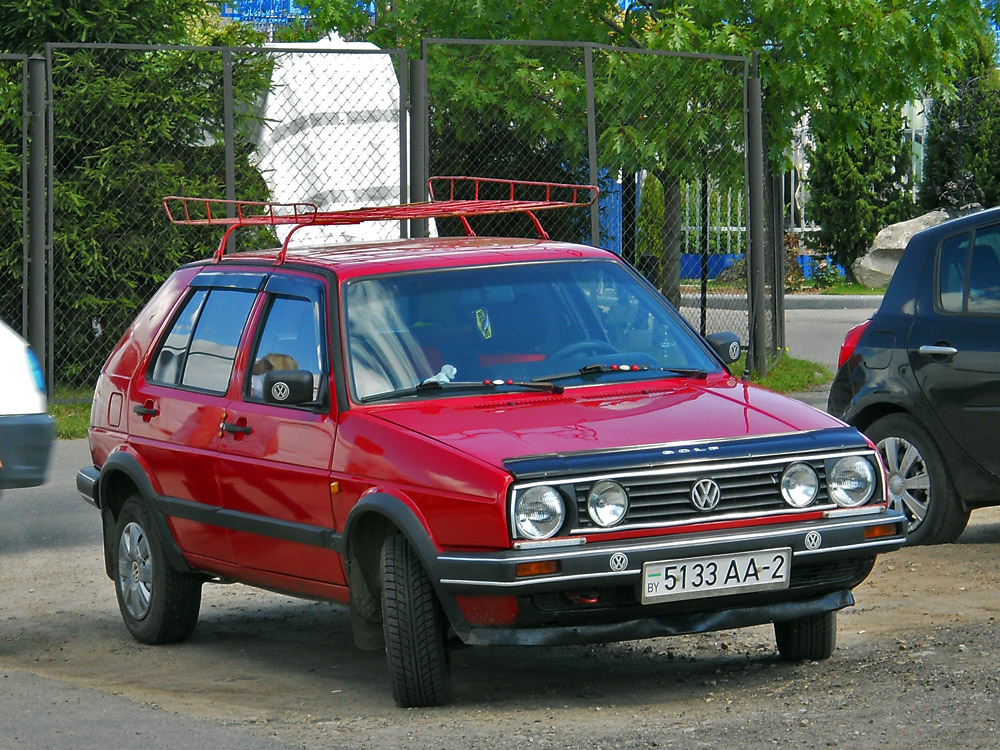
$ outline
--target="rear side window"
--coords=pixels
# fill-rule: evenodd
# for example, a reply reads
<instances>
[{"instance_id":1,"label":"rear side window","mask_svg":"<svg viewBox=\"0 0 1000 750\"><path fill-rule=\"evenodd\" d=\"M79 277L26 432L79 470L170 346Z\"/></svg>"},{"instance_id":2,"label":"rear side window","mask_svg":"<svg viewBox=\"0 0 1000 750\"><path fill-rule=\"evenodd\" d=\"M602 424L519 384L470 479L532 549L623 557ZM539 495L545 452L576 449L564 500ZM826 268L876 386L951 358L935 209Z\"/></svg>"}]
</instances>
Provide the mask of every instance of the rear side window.
<instances>
[{"instance_id":1,"label":"rear side window","mask_svg":"<svg viewBox=\"0 0 1000 750\"><path fill-rule=\"evenodd\" d=\"M227 390L239 341L256 297L254 292L230 289L198 289L191 295L168 332L154 362L151 379L153 383L223 393Z\"/></svg>"},{"instance_id":2,"label":"rear side window","mask_svg":"<svg viewBox=\"0 0 1000 750\"><path fill-rule=\"evenodd\" d=\"M977 230L974 234L963 234L946 239L941 245L938 268L939 303L944 311L953 313L994 314L1000 313L1000 225Z\"/></svg>"}]
</instances>

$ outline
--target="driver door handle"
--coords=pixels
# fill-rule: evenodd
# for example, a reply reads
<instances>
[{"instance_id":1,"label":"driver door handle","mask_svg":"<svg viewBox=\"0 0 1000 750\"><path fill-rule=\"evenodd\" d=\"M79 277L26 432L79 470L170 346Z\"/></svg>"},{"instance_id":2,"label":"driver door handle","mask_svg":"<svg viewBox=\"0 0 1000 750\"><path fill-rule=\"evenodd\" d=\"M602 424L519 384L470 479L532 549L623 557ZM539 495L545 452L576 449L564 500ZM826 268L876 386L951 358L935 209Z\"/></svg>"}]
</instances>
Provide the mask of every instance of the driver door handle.
<instances>
[{"instance_id":1,"label":"driver door handle","mask_svg":"<svg viewBox=\"0 0 1000 750\"><path fill-rule=\"evenodd\" d=\"M918 350L918 354L925 356L952 356L958 353L957 349L953 347L945 345L921 345Z\"/></svg>"}]
</instances>

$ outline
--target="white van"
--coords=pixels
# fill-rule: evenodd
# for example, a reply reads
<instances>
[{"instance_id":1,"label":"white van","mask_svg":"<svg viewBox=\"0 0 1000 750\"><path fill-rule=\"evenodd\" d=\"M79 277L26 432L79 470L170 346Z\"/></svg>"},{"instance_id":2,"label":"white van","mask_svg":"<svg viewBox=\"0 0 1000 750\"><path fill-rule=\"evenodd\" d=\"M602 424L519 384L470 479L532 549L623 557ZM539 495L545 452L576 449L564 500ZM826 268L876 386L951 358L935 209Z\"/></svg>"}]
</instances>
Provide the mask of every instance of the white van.
<instances>
[{"instance_id":1,"label":"white van","mask_svg":"<svg viewBox=\"0 0 1000 750\"><path fill-rule=\"evenodd\" d=\"M47 402L41 368L31 348L14 330L0 320L0 396L0 489L36 486L45 481L54 433L54 421L47 412Z\"/></svg>"}]
</instances>

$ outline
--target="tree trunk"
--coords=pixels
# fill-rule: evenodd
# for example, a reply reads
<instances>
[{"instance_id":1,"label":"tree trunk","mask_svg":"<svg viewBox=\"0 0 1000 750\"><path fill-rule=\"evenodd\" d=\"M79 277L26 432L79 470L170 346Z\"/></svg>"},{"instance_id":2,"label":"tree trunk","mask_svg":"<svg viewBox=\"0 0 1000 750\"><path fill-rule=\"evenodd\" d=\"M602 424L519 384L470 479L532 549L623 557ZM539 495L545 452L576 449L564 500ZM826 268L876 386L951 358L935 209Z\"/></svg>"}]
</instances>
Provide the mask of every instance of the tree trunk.
<instances>
[{"instance_id":1,"label":"tree trunk","mask_svg":"<svg viewBox=\"0 0 1000 750\"><path fill-rule=\"evenodd\" d=\"M663 187L664 199L664 208L662 229L661 278L661 290L664 295L674 306L679 308L681 303L680 282L681 260L683 235L682 218L681 185L680 178L658 170L655 174Z\"/></svg>"}]
</instances>

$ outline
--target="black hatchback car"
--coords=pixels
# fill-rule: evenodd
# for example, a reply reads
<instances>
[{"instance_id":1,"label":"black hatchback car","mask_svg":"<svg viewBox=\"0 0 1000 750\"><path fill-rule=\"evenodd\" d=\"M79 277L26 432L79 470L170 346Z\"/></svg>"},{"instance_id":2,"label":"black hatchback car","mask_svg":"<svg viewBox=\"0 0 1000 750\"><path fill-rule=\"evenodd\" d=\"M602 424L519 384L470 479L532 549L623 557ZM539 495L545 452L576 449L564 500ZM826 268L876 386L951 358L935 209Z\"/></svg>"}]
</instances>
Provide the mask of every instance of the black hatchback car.
<instances>
[{"instance_id":1,"label":"black hatchback car","mask_svg":"<svg viewBox=\"0 0 1000 750\"><path fill-rule=\"evenodd\" d=\"M829 396L828 410L866 433L882 452L889 473L890 502L903 509L909 520L909 544L952 543L965 528L972 508L1000 504L1000 207L943 223L918 233L908 242L881 304L872 318L849 331L840 352L840 366Z\"/></svg>"}]
</instances>

